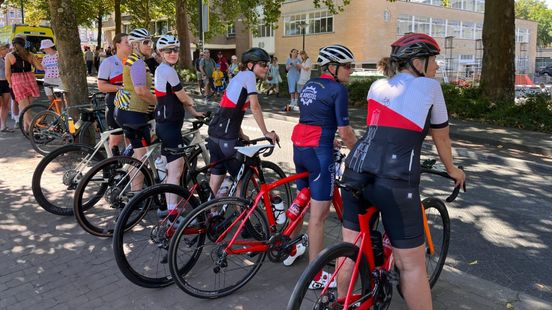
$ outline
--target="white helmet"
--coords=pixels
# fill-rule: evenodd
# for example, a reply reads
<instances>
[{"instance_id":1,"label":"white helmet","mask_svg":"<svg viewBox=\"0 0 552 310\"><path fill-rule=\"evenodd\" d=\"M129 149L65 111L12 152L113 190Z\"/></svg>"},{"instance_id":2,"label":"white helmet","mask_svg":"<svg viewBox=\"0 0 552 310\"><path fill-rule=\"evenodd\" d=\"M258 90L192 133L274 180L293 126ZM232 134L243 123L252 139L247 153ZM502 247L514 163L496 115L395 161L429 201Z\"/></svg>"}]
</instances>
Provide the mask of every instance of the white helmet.
<instances>
[{"instance_id":1,"label":"white helmet","mask_svg":"<svg viewBox=\"0 0 552 310\"><path fill-rule=\"evenodd\" d=\"M166 34L160 37L157 42L156 45L157 50L161 51L162 49L172 47L180 47L180 43L178 39L175 36Z\"/></svg>"},{"instance_id":2,"label":"white helmet","mask_svg":"<svg viewBox=\"0 0 552 310\"><path fill-rule=\"evenodd\" d=\"M149 39L151 38L150 34L148 30L144 28L139 28L131 31L128 36L128 40L131 44L136 42L140 42L144 40Z\"/></svg>"},{"instance_id":3,"label":"white helmet","mask_svg":"<svg viewBox=\"0 0 552 310\"><path fill-rule=\"evenodd\" d=\"M343 64L354 62L354 57L352 52L346 47L338 44L335 44L324 47L320 49L319 54L317 61L318 65L324 66L330 63L334 63Z\"/></svg>"}]
</instances>

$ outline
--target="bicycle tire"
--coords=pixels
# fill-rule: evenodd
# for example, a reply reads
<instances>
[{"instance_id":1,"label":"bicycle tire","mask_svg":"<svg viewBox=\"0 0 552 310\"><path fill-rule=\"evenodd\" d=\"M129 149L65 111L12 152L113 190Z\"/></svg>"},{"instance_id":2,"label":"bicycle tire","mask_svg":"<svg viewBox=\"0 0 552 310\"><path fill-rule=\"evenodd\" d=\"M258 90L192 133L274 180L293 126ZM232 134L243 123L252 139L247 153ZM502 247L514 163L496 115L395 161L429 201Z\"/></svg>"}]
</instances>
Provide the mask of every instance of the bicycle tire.
<instances>
[{"instance_id":1,"label":"bicycle tire","mask_svg":"<svg viewBox=\"0 0 552 310\"><path fill-rule=\"evenodd\" d=\"M99 134L96 130L96 128L90 129L89 128L95 123L89 122L84 122L79 129L78 132L77 140L79 144L90 145L95 145L96 141L100 140L99 139Z\"/></svg>"},{"instance_id":2,"label":"bicycle tire","mask_svg":"<svg viewBox=\"0 0 552 310\"><path fill-rule=\"evenodd\" d=\"M73 136L70 134L64 121L62 121L60 116L54 112L49 110L41 111L32 119L29 129L29 137L32 146L35 151L42 155L46 155L53 150L69 143L73 143ZM58 124L53 125L54 121ZM51 143L55 141L58 143Z\"/></svg>"},{"instance_id":3,"label":"bicycle tire","mask_svg":"<svg viewBox=\"0 0 552 310\"><path fill-rule=\"evenodd\" d=\"M128 184L128 180L121 182L121 177L126 177L126 172L123 168L126 164L136 168L140 166L142 162L136 158L124 156L118 156L105 159L90 169L83 177L75 191L74 200L74 213L78 223L86 232L99 237L112 237L116 219L126 203L125 198L129 198L120 191ZM145 165L139 170L144 176L144 187L150 187L153 183L153 177L151 171ZM91 198L85 201L85 192L93 179L98 173L101 173L100 182L91 192ZM97 204L102 200L106 201L100 206Z\"/></svg>"},{"instance_id":4,"label":"bicycle tire","mask_svg":"<svg viewBox=\"0 0 552 310\"><path fill-rule=\"evenodd\" d=\"M24 108L19 114L18 121L18 126L21 132L25 138L29 139L29 137L28 132L24 130L24 117L25 113L29 112L29 113L33 112L31 115L31 121L37 113L48 109L48 106L43 104L37 103L33 103Z\"/></svg>"},{"instance_id":5,"label":"bicycle tire","mask_svg":"<svg viewBox=\"0 0 552 310\"><path fill-rule=\"evenodd\" d=\"M35 169L32 179L32 192L38 204L44 209L52 214L64 216L71 216L74 214L73 209L73 193L82 177L87 172L78 170L86 157L94 155L94 148L85 145L71 144L59 148L51 152L41 160ZM76 166L64 170L60 181L56 178L60 177L56 175L49 177L47 172L51 170L53 175L57 172L57 167L48 168L55 163L59 158L61 163L76 164ZM58 184L65 185L69 195L60 199L52 199L50 195L59 196L60 192L59 189L48 190L43 186L47 184L54 186ZM95 164L106 158L102 152L97 152L92 159L91 163ZM60 202L68 203L68 207L60 207ZM71 159L72 155L77 156L77 160Z\"/></svg>"},{"instance_id":6,"label":"bicycle tire","mask_svg":"<svg viewBox=\"0 0 552 310\"><path fill-rule=\"evenodd\" d=\"M200 204L195 197L190 195L187 189L171 184L157 184L142 191L130 200L118 218L113 235L113 247L115 260L119 269L128 280L137 285L148 288L158 288L167 286L174 283L167 264L162 262L167 255L167 249L169 238L166 234L167 229L171 229L166 221L160 221L157 214L158 209L167 209L164 193L172 193L184 199L189 198L189 212ZM203 240L199 239L196 244L200 246Z\"/></svg>"},{"instance_id":7,"label":"bicycle tire","mask_svg":"<svg viewBox=\"0 0 552 310\"><path fill-rule=\"evenodd\" d=\"M252 182L255 178L259 178L255 174L254 169L248 169L244 176L240 192L240 197L246 199L253 201L261 189L258 182ZM280 180L286 177L285 172L275 163L268 161L261 161L261 167L265 180L267 184ZM284 206L284 215L286 209L292 204L292 193L290 184L289 182L272 190L269 194L277 195L282 199ZM286 222L282 224L277 224L277 231L283 231L287 225L288 222L286 218ZM260 204L261 209L265 211L264 203L261 199ZM277 213L273 216L277 217ZM266 217L266 210L265 215Z\"/></svg>"},{"instance_id":8,"label":"bicycle tire","mask_svg":"<svg viewBox=\"0 0 552 310\"><path fill-rule=\"evenodd\" d=\"M222 263L217 266L213 255L221 255L226 241L230 240L236 233L242 234L236 230L240 225L235 225L221 242L216 242L219 234L228 228L230 223L243 211L236 211L249 209L249 201L236 197L227 197L212 200L201 205L189 214L169 242L169 267L173 278L179 287L188 294L203 299L213 299L223 297L233 293L250 281L260 268L268 252L245 253L235 260L233 258L240 255L227 255L228 260L219 258ZM205 241L200 248L202 255L193 256L197 251L193 252L188 258L185 253L187 241L192 240L197 237L190 237L194 231L198 231L197 235L206 235ZM261 226L265 234L264 239L255 241L268 242L269 232L266 219L259 209L255 209L248 219L252 225ZM215 284L224 282L224 287L209 288L205 281L213 277L217 278L221 275L225 276L244 269L245 274L236 281L231 281L215 279ZM228 264L236 265L242 262L246 267L227 269ZM203 275L202 271L212 272L213 275ZM237 208L233 212L229 209L233 206ZM219 206L224 213L217 212ZM241 240L249 238L242 236ZM198 283L191 284L197 279ZM213 249L209 249L212 243ZM181 260L181 254L185 257Z\"/></svg>"},{"instance_id":9,"label":"bicycle tire","mask_svg":"<svg viewBox=\"0 0 552 310\"><path fill-rule=\"evenodd\" d=\"M433 256L431 256L428 248L426 251L426 268L428 275L429 282L431 289L435 285L439 277L444 266L448 251L450 239L450 219L445 203L439 199L433 198L427 198L422 201L433 241L435 252ZM434 265L434 269L430 267Z\"/></svg>"},{"instance_id":10,"label":"bicycle tire","mask_svg":"<svg viewBox=\"0 0 552 310\"><path fill-rule=\"evenodd\" d=\"M316 296L316 292L322 292L319 289L315 290L309 289L311 282L320 271L324 271L328 272L340 265L335 262L337 258L346 258L350 259L355 263L358 258L359 248L351 243L342 242L334 245L323 250L308 266L302 273L291 294L287 307L288 310L313 309L335 309L330 305L337 302L337 290L332 288L328 288L324 297ZM367 261L365 257L361 255L361 260L358 271L359 278L357 279L359 287L356 291L363 296L370 293L370 274ZM312 306L306 306L306 303L309 303L311 298L306 298L307 292L313 292L312 302L325 302L330 304L324 305L320 305L316 308Z\"/></svg>"}]
</instances>

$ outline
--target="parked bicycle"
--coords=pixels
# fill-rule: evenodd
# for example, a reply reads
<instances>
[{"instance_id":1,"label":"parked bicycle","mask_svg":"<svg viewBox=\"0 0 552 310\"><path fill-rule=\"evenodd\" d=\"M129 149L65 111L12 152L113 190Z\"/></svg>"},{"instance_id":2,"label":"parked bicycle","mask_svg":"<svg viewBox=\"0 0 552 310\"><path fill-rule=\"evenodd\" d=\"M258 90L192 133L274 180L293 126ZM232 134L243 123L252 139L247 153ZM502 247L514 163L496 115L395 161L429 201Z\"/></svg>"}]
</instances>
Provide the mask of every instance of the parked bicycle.
<instances>
[{"instance_id":1,"label":"parked bicycle","mask_svg":"<svg viewBox=\"0 0 552 310\"><path fill-rule=\"evenodd\" d=\"M19 123L19 128L23 135L29 140L28 132L24 130L24 115L29 114L31 120L40 112L47 110L52 111L57 114L60 115L65 106L65 98L64 94L67 93L63 90L58 88L54 88L54 99L47 104L49 105L45 105L41 103L33 103L29 105L20 111L18 125ZM54 85L45 84L44 87L51 87Z\"/></svg>"}]
</instances>

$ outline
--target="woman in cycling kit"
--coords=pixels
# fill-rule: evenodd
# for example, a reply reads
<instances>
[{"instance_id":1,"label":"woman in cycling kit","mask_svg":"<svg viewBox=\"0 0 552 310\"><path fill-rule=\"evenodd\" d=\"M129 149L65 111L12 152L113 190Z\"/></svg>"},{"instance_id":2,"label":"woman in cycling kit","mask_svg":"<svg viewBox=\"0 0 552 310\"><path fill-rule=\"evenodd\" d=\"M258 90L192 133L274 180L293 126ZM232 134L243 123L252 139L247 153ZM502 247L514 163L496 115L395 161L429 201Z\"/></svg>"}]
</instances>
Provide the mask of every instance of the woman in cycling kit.
<instances>
[{"instance_id":1,"label":"woman in cycling kit","mask_svg":"<svg viewBox=\"0 0 552 310\"><path fill-rule=\"evenodd\" d=\"M116 50L116 55L111 56L102 61L99 68L97 82L99 91L107 93L106 99L106 119L109 130L115 129L120 127L115 120L114 115L115 106L114 102L117 91L122 88L123 78L123 71L124 63L132 50L126 33L118 33L113 40L113 44ZM110 134L109 143L110 150L122 143L122 133Z\"/></svg>"},{"instance_id":2,"label":"woman in cycling kit","mask_svg":"<svg viewBox=\"0 0 552 310\"><path fill-rule=\"evenodd\" d=\"M310 188L312 198L308 228L309 244L309 260L313 260L324 247L324 222L327 217L332 199L335 176L333 149L338 143L335 139L336 131L350 150L356 142L356 137L349 123L348 104L348 91L344 84L349 81L351 70L351 65L354 60L352 52L346 47L338 44L326 46L320 49L317 61L322 71L321 77L311 79L306 82L299 98L300 117L299 122L294 128L292 135L295 168L297 173L308 171L309 175L308 179L297 180L297 187L299 191L306 187ZM290 266L296 258L304 253L305 249L302 244L297 244L295 253L284 260L284 264ZM294 233L298 234L301 229L300 225Z\"/></svg>"},{"instance_id":3,"label":"woman in cycling kit","mask_svg":"<svg viewBox=\"0 0 552 310\"><path fill-rule=\"evenodd\" d=\"M241 125L246 110L250 105L253 116L263 135L275 142L279 141L278 135L273 131L268 131L266 127L257 94L256 79L264 79L267 73L270 57L267 52L260 48L253 48L242 54L242 70L232 78L220 102L219 107L212 120L209 126L208 133L209 136L208 147L212 163L234 155L236 151L234 148L240 138L246 140L250 139L241 131ZM216 194L223 181L227 171L232 175L236 176L240 167L238 162L232 161L226 161L211 168L210 187Z\"/></svg>"},{"instance_id":4,"label":"woman in cycling kit","mask_svg":"<svg viewBox=\"0 0 552 310\"><path fill-rule=\"evenodd\" d=\"M179 58L179 53L180 43L177 38L171 35L163 35L157 41L156 46L161 56L163 62L158 66L155 72L155 95L157 99L157 105L155 110L156 132L161 141L163 146L162 155L166 157L167 163L167 174L166 183L178 185L182 172L184 164L184 157L169 154L164 151L164 147L175 148L184 147L181 131L186 109L193 117L202 117L205 115L196 111L193 106L193 100L184 90L176 70L171 66L175 65ZM176 195L172 194L167 194L167 204L169 212L175 209L176 205Z\"/></svg>"},{"instance_id":5,"label":"woman in cycling kit","mask_svg":"<svg viewBox=\"0 0 552 310\"><path fill-rule=\"evenodd\" d=\"M150 142L150 138L149 127L145 125L151 117L151 113L155 107L157 101L153 91L152 76L144 60L151 55L153 42L148 31L143 28L138 28L129 33L128 40L133 48L133 52L126 61L123 70L123 88L118 90L115 100L115 118L118 124L123 127L125 136L129 139L134 150L133 157L140 159L146 152L146 147ZM132 182L131 189L133 192L141 190L143 183L143 175L139 172ZM127 127L130 125L135 128Z\"/></svg>"},{"instance_id":6,"label":"woman in cycling kit","mask_svg":"<svg viewBox=\"0 0 552 310\"><path fill-rule=\"evenodd\" d=\"M367 131L347 156L343 182L363 190L363 197L354 197L351 192L343 191L344 214L343 225L343 233L344 241L353 242L359 230L358 213L364 213L367 207L375 205L381 213L383 224L392 244L395 263L400 272L400 285L409 309L432 309L431 295L425 267L425 258L424 233L419 189L420 175L420 152L425 136L430 132L440 157L449 175L456 180L456 185L463 184L465 177L464 172L453 165L447 110L439 82L433 79L438 68L435 59L440 51L438 44L433 38L424 34L412 33L404 36L391 45L392 51L390 57L384 61L384 71L388 79L382 79L373 83L368 93ZM342 271L338 280L338 292L340 296L345 296L348 282ZM352 263L347 265L352 272Z\"/></svg>"}]
</instances>

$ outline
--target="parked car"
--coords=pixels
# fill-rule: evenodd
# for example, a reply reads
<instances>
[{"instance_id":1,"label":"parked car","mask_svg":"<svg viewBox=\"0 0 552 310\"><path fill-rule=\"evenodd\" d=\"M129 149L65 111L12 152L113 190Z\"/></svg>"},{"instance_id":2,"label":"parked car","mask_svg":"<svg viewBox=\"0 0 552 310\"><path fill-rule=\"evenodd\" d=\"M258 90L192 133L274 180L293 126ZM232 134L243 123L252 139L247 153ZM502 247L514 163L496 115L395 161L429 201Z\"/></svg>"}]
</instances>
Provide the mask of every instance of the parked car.
<instances>
[{"instance_id":1,"label":"parked car","mask_svg":"<svg viewBox=\"0 0 552 310\"><path fill-rule=\"evenodd\" d=\"M552 65L548 65L548 66L541 68L538 72L539 75L543 75L547 74L547 75L552 77Z\"/></svg>"}]
</instances>

